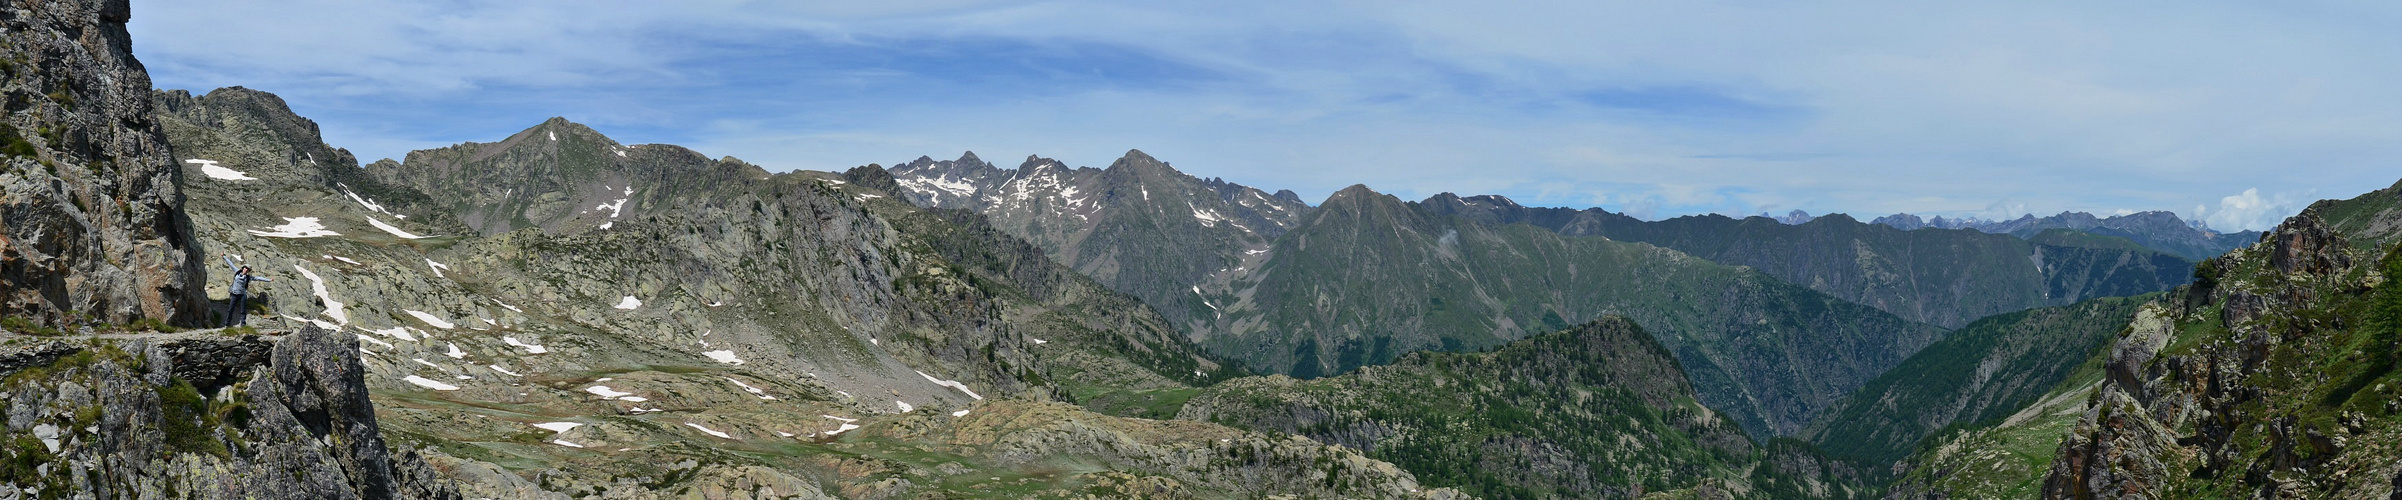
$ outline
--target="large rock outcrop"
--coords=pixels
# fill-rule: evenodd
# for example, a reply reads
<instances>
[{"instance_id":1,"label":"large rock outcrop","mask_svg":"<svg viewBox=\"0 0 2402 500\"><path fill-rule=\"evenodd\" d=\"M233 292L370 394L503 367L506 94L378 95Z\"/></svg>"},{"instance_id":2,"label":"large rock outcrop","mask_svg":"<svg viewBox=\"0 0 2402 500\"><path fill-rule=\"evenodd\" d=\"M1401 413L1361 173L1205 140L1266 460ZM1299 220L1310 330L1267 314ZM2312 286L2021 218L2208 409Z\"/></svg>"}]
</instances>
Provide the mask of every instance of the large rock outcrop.
<instances>
[{"instance_id":1,"label":"large rock outcrop","mask_svg":"<svg viewBox=\"0 0 2402 500\"><path fill-rule=\"evenodd\" d=\"M2359 259L2360 249L2329 221L2345 215L2317 205L2280 225L2255 245L2207 262L2183 296L2144 311L2114 345L2103 368L2107 374L2068 437L2060 444L2041 493L2046 498L2176 498L2241 495L2256 498L2387 498L2394 493L2390 480L2402 466L2402 427L2394 424L2402 375L2395 371L2402 320L2402 291L2392 279L2402 266L2389 247L2381 259Z\"/></svg>"},{"instance_id":2,"label":"large rock outcrop","mask_svg":"<svg viewBox=\"0 0 2402 500\"><path fill-rule=\"evenodd\" d=\"M122 323L142 317L196 321L199 304L192 280L199 267L199 256L192 252L189 224L183 213L180 172L170 154L165 135L153 118L150 79L133 55L125 23L131 18L127 0L43 0L0 7L0 24L8 35L0 44L0 101L8 108L0 126L0 274L0 314L29 317L56 326L79 316Z\"/></svg>"},{"instance_id":3,"label":"large rock outcrop","mask_svg":"<svg viewBox=\"0 0 2402 500\"><path fill-rule=\"evenodd\" d=\"M0 498L310 498L460 498L452 485L412 452L392 453L381 436L365 382L357 340L351 335L311 328L280 339L187 334L104 341L44 364L16 370L0 383L6 418L0 464Z\"/></svg>"}]
</instances>

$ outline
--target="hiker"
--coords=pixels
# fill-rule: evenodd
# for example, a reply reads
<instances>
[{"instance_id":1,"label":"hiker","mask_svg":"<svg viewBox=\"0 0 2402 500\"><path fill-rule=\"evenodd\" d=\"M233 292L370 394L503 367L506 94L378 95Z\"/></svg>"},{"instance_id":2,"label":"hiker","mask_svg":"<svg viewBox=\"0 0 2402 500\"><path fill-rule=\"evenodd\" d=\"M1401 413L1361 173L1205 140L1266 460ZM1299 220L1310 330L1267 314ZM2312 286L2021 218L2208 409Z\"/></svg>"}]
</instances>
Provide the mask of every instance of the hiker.
<instances>
[{"instance_id":1,"label":"hiker","mask_svg":"<svg viewBox=\"0 0 2402 500\"><path fill-rule=\"evenodd\" d=\"M244 265L237 265L230 255L224 257L225 263L235 271L235 277L230 289L230 307L226 317L226 327L242 326L245 322L246 304L246 292L251 281L271 282L273 279L253 275L251 267Z\"/></svg>"}]
</instances>

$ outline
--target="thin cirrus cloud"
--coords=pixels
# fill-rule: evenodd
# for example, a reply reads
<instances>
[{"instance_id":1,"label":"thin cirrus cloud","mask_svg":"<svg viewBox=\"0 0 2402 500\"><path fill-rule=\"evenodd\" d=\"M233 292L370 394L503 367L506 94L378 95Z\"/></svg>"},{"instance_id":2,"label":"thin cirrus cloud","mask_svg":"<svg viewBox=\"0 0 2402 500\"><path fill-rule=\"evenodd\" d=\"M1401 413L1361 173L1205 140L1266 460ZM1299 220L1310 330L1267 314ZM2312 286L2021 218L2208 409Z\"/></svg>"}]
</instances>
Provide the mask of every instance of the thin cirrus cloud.
<instances>
[{"instance_id":1,"label":"thin cirrus cloud","mask_svg":"<svg viewBox=\"0 0 2402 500\"><path fill-rule=\"evenodd\" d=\"M2223 229L2267 227L2319 195L2344 196L2392 184L2402 141L2402 38L2389 36L2402 7L2379 2L2107 4L2043 2L1974 5L1874 2L1788 4L1749 2L1242 2L1199 5L1068 1L793 4L765 2L310 2L136 0L135 48L160 87L203 90L236 84L277 93L323 126L329 141L373 159L461 141L496 139L555 115L587 123L623 141L676 143L781 169L836 169L973 150L992 160L1038 154L1098 167L1137 147L1192 173L1318 197L1357 182L1410 198L1446 192L1503 194L1529 204L1601 207L1649 217L1791 211L1999 216L2077 210L2100 213L2173 208Z\"/></svg>"}]
</instances>

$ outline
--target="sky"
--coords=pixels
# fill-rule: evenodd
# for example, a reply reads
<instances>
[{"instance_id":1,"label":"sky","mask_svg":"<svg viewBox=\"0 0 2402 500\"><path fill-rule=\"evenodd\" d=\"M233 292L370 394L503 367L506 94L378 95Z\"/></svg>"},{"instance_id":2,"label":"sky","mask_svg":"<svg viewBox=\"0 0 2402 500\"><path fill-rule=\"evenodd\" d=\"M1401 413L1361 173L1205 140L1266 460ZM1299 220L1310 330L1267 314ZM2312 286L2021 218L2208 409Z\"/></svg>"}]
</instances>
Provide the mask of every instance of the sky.
<instances>
[{"instance_id":1,"label":"sky","mask_svg":"<svg viewBox=\"0 0 2402 500\"><path fill-rule=\"evenodd\" d=\"M321 125L326 141L369 160L466 141L495 141L559 115L629 143L670 143L782 170L832 170L972 152L1005 168L1032 154L1098 168L1137 148L1188 173L1319 199L1354 183L1412 200L1443 192L1504 195L1526 205L1604 208L1650 219L1702 213L1897 213L1982 217L2170 210L2222 230L2265 229L2320 198L2349 198L2402 178L2402 2L1916 2L1314 1L1139 2L947 0L862 2L400 1L133 0L133 47L158 87L198 92L235 85L275 93Z\"/></svg>"}]
</instances>

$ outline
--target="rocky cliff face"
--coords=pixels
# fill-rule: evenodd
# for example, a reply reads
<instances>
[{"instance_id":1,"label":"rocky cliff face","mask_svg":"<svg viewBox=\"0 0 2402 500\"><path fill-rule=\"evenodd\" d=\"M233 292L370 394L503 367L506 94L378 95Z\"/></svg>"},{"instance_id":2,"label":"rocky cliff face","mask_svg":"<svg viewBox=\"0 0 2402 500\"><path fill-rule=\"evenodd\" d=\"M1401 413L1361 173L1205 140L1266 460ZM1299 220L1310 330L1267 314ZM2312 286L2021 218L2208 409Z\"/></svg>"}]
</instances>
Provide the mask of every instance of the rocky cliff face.
<instances>
[{"instance_id":1,"label":"rocky cliff face","mask_svg":"<svg viewBox=\"0 0 2402 500\"><path fill-rule=\"evenodd\" d=\"M105 340L72 347L48 347L23 338L8 338L9 347L56 352L54 361L13 369L0 384L6 404L8 446L0 449L0 498L460 498L454 488L413 452L394 453L380 435L357 340L350 335L310 327L287 337L222 337L211 334L150 336Z\"/></svg>"},{"instance_id":2,"label":"rocky cliff face","mask_svg":"<svg viewBox=\"0 0 2402 500\"><path fill-rule=\"evenodd\" d=\"M125 324L144 317L196 323L201 309L195 279L199 261L188 222L183 216L180 172L170 155L168 141L153 117L148 76L131 52L131 42L124 27L131 15L126 0L56 0L14 4L0 9L0 27L8 34L0 43L0 98L8 112L0 127L0 223L0 315L23 316L54 326L89 319Z\"/></svg>"},{"instance_id":3,"label":"rocky cliff face","mask_svg":"<svg viewBox=\"0 0 2402 500\"><path fill-rule=\"evenodd\" d=\"M2395 494L2394 478L2402 473L2402 427L2394 417L2402 414L2402 374L2394 369L2402 340L2402 289L2393 278L2402 275L2402 258L2392 248L2356 247L2329 222L2329 204L2320 204L2286 221L2256 244L2204 263L2193 286L2166 307L2147 310L2111 348L2102 382L2053 461L2041 493L2047 498L2185 497L2227 495L2285 498L2382 498ZM2390 212L2388 207L2353 207L2360 213ZM2364 231L2359 238L2391 237Z\"/></svg>"}]
</instances>

